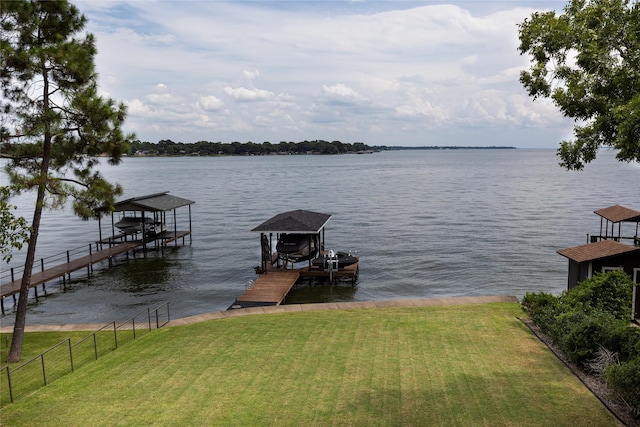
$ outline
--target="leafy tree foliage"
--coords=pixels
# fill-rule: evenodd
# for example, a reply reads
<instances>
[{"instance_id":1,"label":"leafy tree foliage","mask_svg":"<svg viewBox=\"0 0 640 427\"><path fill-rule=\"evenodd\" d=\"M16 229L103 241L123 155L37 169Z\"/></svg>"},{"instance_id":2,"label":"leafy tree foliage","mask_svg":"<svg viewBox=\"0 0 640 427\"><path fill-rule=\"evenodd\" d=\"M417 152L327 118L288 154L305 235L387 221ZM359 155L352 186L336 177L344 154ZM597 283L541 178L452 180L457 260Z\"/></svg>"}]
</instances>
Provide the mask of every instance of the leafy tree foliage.
<instances>
[{"instance_id":1,"label":"leafy tree foliage","mask_svg":"<svg viewBox=\"0 0 640 427\"><path fill-rule=\"evenodd\" d=\"M15 205L11 205L8 201L9 189L6 187L0 187L0 252L3 261L9 262L12 257L11 248L20 250L24 243L28 241L29 236L28 232L29 228L24 217L16 217L11 210L17 209Z\"/></svg>"},{"instance_id":2,"label":"leafy tree foliage","mask_svg":"<svg viewBox=\"0 0 640 427\"><path fill-rule=\"evenodd\" d=\"M125 136L121 130L126 114L125 106L99 96L93 58L96 53L94 36L83 31L87 20L76 7L63 0L51 1L17 0L2 3L0 14L0 84L2 91L2 121L0 129L1 156L10 160L6 169L12 190L16 193L27 191L37 192L11 346L8 361L19 361L26 319L27 299L43 207L60 208L70 199L75 213L85 220L95 215L99 208L108 210L122 192L120 186L108 183L94 167L99 164L98 156L107 157L110 163L117 164L122 154L128 152L128 144L133 135Z\"/></svg>"},{"instance_id":3,"label":"leafy tree foliage","mask_svg":"<svg viewBox=\"0 0 640 427\"><path fill-rule=\"evenodd\" d=\"M573 140L562 142L558 151L562 167L578 170L595 158L599 147L610 146L616 148L618 161L640 162L640 3L627 0L571 0L559 16L555 12L535 13L519 25L520 53L531 55L530 69L521 72L520 81L533 98L550 98L565 116L576 119Z\"/></svg>"},{"instance_id":4,"label":"leafy tree foliage","mask_svg":"<svg viewBox=\"0 0 640 427\"><path fill-rule=\"evenodd\" d=\"M287 142L283 141L277 144L273 144L267 141L260 144L251 142L243 143L237 142L230 143L199 141L194 144L190 144L168 140L161 140L156 144L148 142L134 141L131 145L131 154L158 156L196 155L201 156L224 155L259 155L282 154L344 154L372 150L373 148L361 142L351 144L338 141L327 141L321 140L296 142Z\"/></svg>"}]
</instances>

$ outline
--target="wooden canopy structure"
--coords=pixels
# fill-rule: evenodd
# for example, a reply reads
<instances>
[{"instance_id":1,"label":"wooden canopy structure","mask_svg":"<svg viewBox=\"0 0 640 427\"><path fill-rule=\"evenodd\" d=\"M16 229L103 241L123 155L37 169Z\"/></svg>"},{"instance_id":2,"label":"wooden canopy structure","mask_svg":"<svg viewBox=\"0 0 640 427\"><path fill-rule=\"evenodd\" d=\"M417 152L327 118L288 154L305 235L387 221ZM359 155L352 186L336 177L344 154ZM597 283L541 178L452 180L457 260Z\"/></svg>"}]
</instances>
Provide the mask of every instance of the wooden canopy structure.
<instances>
[{"instance_id":1,"label":"wooden canopy structure","mask_svg":"<svg viewBox=\"0 0 640 427\"><path fill-rule=\"evenodd\" d=\"M156 193L149 195L131 198L115 203L115 212L129 211L136 212L164 212L177 209L181 207L188 206L196 202L190 200L171 195L167 192Z\"/></svg>"},{"instance_id":2,"label":"wooden canopy structure","mask_svg":"<svg viewBox=\"0 0 640 427\"><path fill-rule=\"evenodd\" d=\"M181 237L183 238L187 235L191 236L192 230L191 205L195 203L194 201L171 195L167 191L148 195L130 198L117 202L111 215L112 221L112 236L106 239L102 239L102 228L100 224L100 241L111 243L122 239L126 240L126 233L115 234L116 225L114 214L119 213L124 217L127 216L135 218L139 218L144 222L145 218L152 218L154 222L162 225L162 232L150 239L142 232L142 237L143 243L148 240L162 240L163 244L174 241ZM177 209L188 206L188 230L178 231ZM171 216L167 216L167 212L172 212Z\"/></svg>"},{"instance_id":3,"label":"wooden canopy structure","mask_svg":"<svg viewBox=\"0 0 640 427\"><path fill-rule=\"evenodd\" d=\"M280 259L274 252L272 246L272 238L275 233L277 241L283 235L288 234L307 235L310 243L312 239L317 239L320 251L324 246L325 237L324 234L324 227L332 216L329 214L319 213L306 210L294 210L278 214L251 230L253 232L259 232L261 236L261 268L262 272L267 272L269 265ZM311 259L309 259L309 265L311 265Z\"/></svg>"},{"instance_id":4,"label":"wooden canopy structure","mask_svg":"<svg viewBox=\"0 0 640 427\"><path fill-rule=\"evenodd\" d=\"M611 239L618 241L625 239L633 241L633 244L640 245L639 231L640 221L640 211L635 210L619 205L615 205L594 211L596 215L600 216L601 220L600 227L600 234L597 236L592 236L590 241L595 242L602 240ZM635 234L632 236L622 236L622 223L629 223L635 223ZM617 236L615 229L617 224Z\"/></svg>"}]
</instances>

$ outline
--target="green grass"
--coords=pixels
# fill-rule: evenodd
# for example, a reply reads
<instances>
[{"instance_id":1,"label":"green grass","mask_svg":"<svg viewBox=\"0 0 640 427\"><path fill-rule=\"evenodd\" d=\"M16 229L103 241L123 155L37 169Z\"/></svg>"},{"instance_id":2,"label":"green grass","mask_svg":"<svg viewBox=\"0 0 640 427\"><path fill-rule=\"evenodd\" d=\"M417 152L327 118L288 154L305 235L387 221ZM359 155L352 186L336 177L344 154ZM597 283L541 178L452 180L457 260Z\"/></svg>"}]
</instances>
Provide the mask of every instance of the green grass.
<instances>
[{"instance_id":1,"label":"green grass","mask_svg":"<svg viewBox=\"0 0 640 427\"><path fill-rule=\"evenodd\" d=\"M72 343L77 342L89 335L91 332L82 331L80 332L33 332L25 334L21 356L21 362L11 366L14 367L36 356L61 342L69 338ZM11 342L11 334L3 333L0 336L0 365L5 365L8 352Z\"/></svg>"},{"instance_id":2,"label":"green grass","mask_svg":"<svg viewBox=\"0 0 640 427\"><path fill-rule=\"evenodd\" d=\"M515 318L522 314L517 303L480 305L284 313L239 317L159 330L138 339L0 410L2 425L20 426L205 425L245 426L249 425L458 426L613 426L614 420L596 398Z\"/></svg>"}]
</instances>

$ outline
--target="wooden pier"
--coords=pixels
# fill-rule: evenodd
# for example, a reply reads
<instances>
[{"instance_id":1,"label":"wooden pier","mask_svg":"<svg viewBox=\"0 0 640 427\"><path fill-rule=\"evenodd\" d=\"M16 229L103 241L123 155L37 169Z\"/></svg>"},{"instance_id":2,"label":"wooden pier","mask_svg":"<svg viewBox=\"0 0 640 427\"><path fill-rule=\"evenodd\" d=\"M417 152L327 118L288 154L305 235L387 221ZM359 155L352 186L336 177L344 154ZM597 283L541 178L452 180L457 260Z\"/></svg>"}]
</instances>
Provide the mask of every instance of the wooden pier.
<instances>
[{"instance_id":1,"label":"wooden pier","mask_svg":"<svg viewBox=\"0 0 640 427\"><path fill-rule=\"evenodd\" d=\"M289 292L300 278L317 278L334 282L345 278L350 279L353 287L357 283L359 258L350 254L323 250L325 246L324 228L332 215L299 209L278 214L250 231L260 233L261 253L261 265L256 267L256 271L260 276L228 309L238 309L263 306L276 306L281 304ZM306 262L309 266L296 268ZM274 252L273 243L274 233L276 243Z\"/></svg>"},{"instance_id":2,"label":"wooden pier","mask_svg":"<svg viewBox=\"0 0 640 427\"><path fill-rule=\"evenodd\" d=\"M136 240L113 245L108 248L91 253L90 254L52 267L39 272L33 272L31 278L30 289L46 283L54 279L65 276L83 268L89 268L94 264L124 253L143 245L142 240ZM0 285L0 301L2 305L2 311L4 314L4 297L13 296L19 293L22 278Z\"/></svg>"},{"instance_id":3,"label":"wooden pier","mask_svg":"<svg viewBox=\"0 0 640 427\"><path fill-rule=\"evenodd\" d=\"M295 284L299 278L301 271L292 269L279 269L270 271L261 275L236 301L231 308L244 308L257 306L274 305L280 305L288 293Z\"/></svg>"},{"instance_id":4,"label":"wooden pier","mask_svg":"<svg viewBox=\"0 0 640 427\"><path fill-rule=\"evenodd\" d=\"M43 286L49 281L66 276L83 268L87 268L89 274L93 265L108 259L110 263L112 257L140 248L146 249L153 244L157 245L160 242L161 247L166 247L170 243L182 239L184 245L184 238L192 233L189 231L178 231L176 232L166 232L155 239L147 239L143 240L139 239L128 241L121 240L127 237L124 235L102 240L96 243L102 247L105 244L109 244L108 248L97 250L86 255L75 259L70 259L67 252L67 262L61 263L49 268L44 268L39 272L32 272L31 281L29 289L34 289L35 297L38 297L37 290L37 286L42 285ZM0 307L3 315L5 313L4 304L4 298L11 296L15 297L20 291L22 277L0 285Z\"/></svg>"},{"instance_id":5,"label":"wooden pier","mask_svg":"<svg viewBox=\"0 0 640 427\"><path fill-rule=\"evenodd\" d=\"M271 267L266 273L261 274L259 278L240 296L230 308L235 309L262 306L276 306L282 304L285 298L300 278L321 278L326 280L351 279L353 287L357 279L358 271L358 263L330 273L318 267L306 267L298 269L275 268Z\"/></svg>"}]
</instances>

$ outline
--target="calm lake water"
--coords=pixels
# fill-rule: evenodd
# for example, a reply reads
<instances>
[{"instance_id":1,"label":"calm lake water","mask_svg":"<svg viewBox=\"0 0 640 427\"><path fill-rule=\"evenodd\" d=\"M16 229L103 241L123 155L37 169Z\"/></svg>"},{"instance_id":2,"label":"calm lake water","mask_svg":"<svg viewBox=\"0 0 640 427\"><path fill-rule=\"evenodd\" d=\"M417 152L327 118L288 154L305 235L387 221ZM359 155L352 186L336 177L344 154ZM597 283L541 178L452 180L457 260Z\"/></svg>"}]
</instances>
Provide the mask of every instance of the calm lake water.
<instances>
[{"instance_id":1,"label":"calm lake water","mask_svg":"<svg viewBox=\"0 0 640 427\"><path fill-rule=\"evenodd\" d=\"M260 247L259 236L249 230L278 213L300 208L334 215L326 227L327 249L356 252L361 258L358 287L307 287L294 290L288 302L357 301L475 295L507 294L521 297L527 292L543 291L557 293L566 289L567 261L555 250L586 243L588 233L597 234L601 223L593 211L616 203L640 210L640 165L616 162L614 153L606 150L582 172L567 172L559 166L554 150L517 150L442 150L382 152L370 155L237 157L219 158L127 158L117 167L102 165L103 174L124 186L126 198L165 191L192 200L193 244L158 254L118 262L114 268L98 268L90 278L81 270L64 292L55 282L48 285L48 297L32 302L28 316L28 323L93 323L125 320L147 306L169 301L172 318L227 309L256 277L253 267L259 264ZM39 238L38 257L45 257L98 240L98 222L77 220L69 211L46 212ZM15 200L21 214L30 218L34 195L26 195ZM17 253L10 266L20 266L23 254ZM8 312L1 322L13 322L13 314Z\"/></svg>"}]
</instances>

